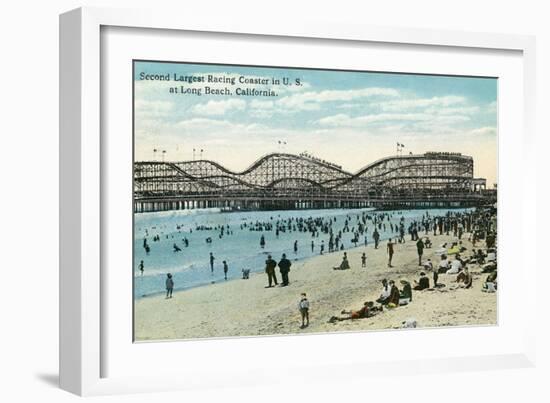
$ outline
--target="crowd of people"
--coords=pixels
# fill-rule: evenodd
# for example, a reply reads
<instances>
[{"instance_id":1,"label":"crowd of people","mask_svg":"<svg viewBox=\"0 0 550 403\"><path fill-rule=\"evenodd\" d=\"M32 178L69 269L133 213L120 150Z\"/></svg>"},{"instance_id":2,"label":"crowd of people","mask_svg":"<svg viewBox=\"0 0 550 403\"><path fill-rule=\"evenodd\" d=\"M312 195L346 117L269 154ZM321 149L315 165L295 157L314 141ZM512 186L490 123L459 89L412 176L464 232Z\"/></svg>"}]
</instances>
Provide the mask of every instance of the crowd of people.
<instances>
[{"instance_id":1,"label":"crowd of people","mask_svg":"<svg viewBox=\"0 0 550 403\"><path fill-rule=\"evenodd\" d=\"M267 249L269 240L267 234L272 233L277 240L284 235L288 236L294 233L309 234L311 238L309 245L312 254L319 253L320 255L342 251L349 247L368 244L369 225L375 227L372 236L377 248L382 232L391 231L400 231L404 233L404 219L399 212L381 212L363 211L357 214L347 214L341 218L332 216L324 217L288 217L272 216L267 220L262 221L258 220L242 222L234 228L228 224L207 225L203 224L197 225L191 228L182 224L176 224L176 233L164 234L161 228L153 227L144 229L143 246L147 260L152 248L149 239L161 246L161 237L171 241L171 249L174 254L184 253L185 249L190 248L191 241L187 236L183 236L180 242L176 240L178 234L186 230L189 234L205 232L209 235L204 237L205 243L210 247L217 242L216 238L221 241L226 237L234 235L235 231L260 232L258 243L261 251ZM209 251L208 264L210 271L213 275L216 267L214 253ZM297 256L300 245L298 239L292 239L290 250ZM242 267L243 279L248 279L252 269L248 267ZM223 265L224 280L228 278L228 263L230 259L226 259ZM138 269L142 277L146 269L146 264L141 260ZM349 264L344 263L340 269L349 269ZM150 231L162 231L151 236ZM366 256L364 256L362 265L366 265ZM348 246L344 241L344 234L347 240ZM271 283L276 282L272 277ZM399 224L395 222L398 218Z\"/></svg>"},{"instance_id":2,"label":"crowd of people","mask_svg":"<svg viewBox=\"0 0 550 403\"><path fill-rule=\"evenodd\" d=\"M341 263L333 270L350 270L352 266L344 249L343 234L350 233L352 246L367 245L371 236L376 250L380 247L381 233L393 235L386 242L387 268L393 267L394 255L399 251L399 245L408 241L415 243L418 259L418 266L422 268L417 278L411 281L405 278L398 279L399 285L392 279L383 279L380 295L373 301L366 301L358 310L342 310L341 316L332 316L329 321L333 323L340 321L372 317L388 309L395 309L413 302L413 293L428 290L467 288L473 287L473 277L469 266L474 266L487 275L481 287L484 292L493 292L497 291L496 234L496 212L491 209L478 209L467 212L447 211L445 215L433 216L427 212L419 219L408 222L397 212L362 212L354 217L350 215L344 216L344 224L335 227L336 217L283 218L241 223L238 229L261 233L259 237L259 247L264 250L268 241L265 233L273 232L276 238L294 232L309 233L311 237L310 248L313 255L317 248L320 255L344 251ZM266 288L289 286L292 261L283 252L277 261L268 253L264 269L267 279ZM233 235L233 230L229 225L207 226L195 226L195 231L216 231L219 239ZM303 293L298 304L303 328L309 326L309 301ZM444 234L453 236L454 240L434 248L432 239ZM166 277L166 298L171 298L175 283L172 274L168 273ZM191 242L185 237L180 245L173 243L173 253L179 253ZM210 251L208 259L210 271L214 273L216 257ZM360 256L360 268L367 268L367 254L363 251ZM299 240L293 240L288 251L298 254ZM224 279L228 280L229 266L227 260L222 260ZM243 280L250 279L251 268L245 267L241 269ZM463 239L467 236L474 248L469 250L463 246ZM145 237L142 245L148 255L151 247ZM142 276L145 270L144 260L140 260L138 268ZM433 248L432 257L424 260L425 250ZM441 275L445 275L448 285L440 282ZM160 236L154 235L151 241L160 242ZM212 237L207 237L206 242L212 242ZM479 247L480 242L484 243L484 248Z\"/></svg>"},{"instance_id":3,"label":"crowd of people","mask_svg":"<svg viewBox=\"0 0 550 403\"><path fill-rule=\"evenodd\" d=\"M422 227L426 233L433 231L434 236L452 231L456 237L454 242L442 244L435 254L440 256L440 262L436 267L430 258L423 262L422 258L425 248L431 248L431 241L427 236L422 238L414 231L417 227L414 223L409 226L412 241L416 241L418 257L418 265L422 267L418 279L413 280L412 285L405 277L399 280L401 288L397 286L394 280L383 279L381 293L375 301L366 301L360 309L345 311L340 312L343 316L333 316L329 319L329 323L334 323L345 320L352 320L372 317L387 309L395 309L413 302L413 291L436 290L442 290L447 286L439 281L439 275L444 273L450 282L448 290L454 290L458 288L467 289L473 287L473 276L469 268L473 266L481 273L489 273L480 286L482 292L497 292L496 234L496 212L489 209L479 209L473 212L457 214L453 216L441 217L434 217L430 220L423 220ZM462 244L462 236L468 232L468 240L473 243L485 239L485 250L473 248L467 257L462 256L468 251ZM391 267L392 259L394 252L394 242L389 238L387 245L388 267ZM432 285L426 272L431 272L433 277ZM416 327L416 320L413 326L409 326L405 321L403 327ZM448 256L455 256L452 260Z\"/></svg>"}]
</instances>

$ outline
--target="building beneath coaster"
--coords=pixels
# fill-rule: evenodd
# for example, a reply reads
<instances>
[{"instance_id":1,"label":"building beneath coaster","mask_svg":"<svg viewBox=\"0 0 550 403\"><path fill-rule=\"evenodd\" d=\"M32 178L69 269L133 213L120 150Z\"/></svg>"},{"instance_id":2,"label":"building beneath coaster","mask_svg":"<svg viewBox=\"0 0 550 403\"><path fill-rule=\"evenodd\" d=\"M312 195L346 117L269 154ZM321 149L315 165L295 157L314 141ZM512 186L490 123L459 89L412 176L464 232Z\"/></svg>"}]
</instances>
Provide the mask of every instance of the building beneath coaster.
<instances>
[{"instance_id":1,"label":"building beneath coaster","mask_svg":"<svg viewBox=\"0 0 550 403\"><path fill-rule=\"evenodd\" d=\"M355 173L347 172L340 166L305 153L298 155L283 153L274 153L263 156L242 172L234 172L213 161L203 160L176 162L143 161L134 163L134 212L141 212L219 207L229 210L309 209L332 208L359 208L363 207L398 208L468 207L496 203L496 190L487 190L484 178L474 178L473 172L474 162L472 157L456 153L428 152L424 154L386 157L367 165Z\"/></svg>"}]
</instances>

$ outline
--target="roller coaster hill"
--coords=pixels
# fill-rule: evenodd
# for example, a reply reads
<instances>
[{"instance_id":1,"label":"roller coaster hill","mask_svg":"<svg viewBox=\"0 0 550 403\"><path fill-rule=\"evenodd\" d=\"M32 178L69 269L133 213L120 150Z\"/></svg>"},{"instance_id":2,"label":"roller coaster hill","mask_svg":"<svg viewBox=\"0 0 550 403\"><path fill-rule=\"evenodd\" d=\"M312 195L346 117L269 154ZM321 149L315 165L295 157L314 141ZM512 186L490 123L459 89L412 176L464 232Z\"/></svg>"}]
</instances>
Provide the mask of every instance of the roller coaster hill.
<instances>
[{"instance_id":1,"label":"roller coaster hill","mask_svg":"<svg viewBox=\"0 0 550 403\"><path fill-rule=\"evenodd\" d=\"M225 210L266 210L289 209L353 208L374 207L382 209L405 208L467 207L490 205L496 202L496 189L487 189L485 179L473 177L474 158L457 153L428 152L424 154L392 156L380 159L364 167L355 173L347 172L340 166L305 153L300 154L274 153L263 156L242 172L234 172L213 161L199 160L176 162L142 161L134 163L134 212L143 212L203 208L221 208Z\"/></svg>"}]
</instances>

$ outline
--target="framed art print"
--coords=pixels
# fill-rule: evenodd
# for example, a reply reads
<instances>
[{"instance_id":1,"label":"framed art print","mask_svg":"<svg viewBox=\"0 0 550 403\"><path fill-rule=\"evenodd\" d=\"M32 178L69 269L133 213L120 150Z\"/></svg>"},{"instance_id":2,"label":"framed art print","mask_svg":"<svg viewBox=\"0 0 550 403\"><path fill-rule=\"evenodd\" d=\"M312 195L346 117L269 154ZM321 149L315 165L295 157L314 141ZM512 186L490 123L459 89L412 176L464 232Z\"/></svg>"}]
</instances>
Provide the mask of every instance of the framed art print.
<instances>
[{"instance_id":1,"label":"framed art print","mask_svg":"<svg viewBox=\"0 0 550 403\"><path fill-rule=\"evenodd\" d=\"M383 329L497 324L497 78L430 75L135 60L133 64L134 92L134 251L134 337L138 341Z\"/></svg>"},{"instance_id":2,"label":"framed art print","mask_svg":"<svg viewBox=\"0 0 550 403\"><path fill-rule=\"evenodd\" d=\"M533 86L531 37L502 35L422 31L308 23L284 28L274 25L233 26L228 20L183 21L164 14L83 8L61 16L61 329L61 387L81 395L267 383L266 370L282 371L290 381L307 368L307 379L344 379L351 374L369 375L390 366L399 373L529 366L533 360L532 318L517 303L535 267L527 251L531 212L522 207L529 192L532 112L529 99ZM514 169L521 154L522 169Z\"/></svg>"}]
</instances>

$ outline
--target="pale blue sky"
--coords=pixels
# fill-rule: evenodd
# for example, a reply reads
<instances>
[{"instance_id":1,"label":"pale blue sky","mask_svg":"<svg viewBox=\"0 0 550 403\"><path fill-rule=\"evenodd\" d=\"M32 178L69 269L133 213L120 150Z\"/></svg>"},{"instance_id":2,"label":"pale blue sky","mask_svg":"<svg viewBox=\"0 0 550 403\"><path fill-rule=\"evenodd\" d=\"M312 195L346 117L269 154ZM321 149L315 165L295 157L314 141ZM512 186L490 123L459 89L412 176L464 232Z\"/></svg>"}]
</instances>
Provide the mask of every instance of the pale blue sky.
<instances>
[{"instance_id":1,"label":"pale blue sky","mask_svg":"<svg viewBox=\"0 0 550 403\"><path fill-rule=\"evenodd\" d=\"M475 163L475 175L485 177L492 183L496 181L497 130L497 79L480 78L273 68L146 62L135 62L135 144L136 160L155 159L154 148L166 150L166 160L192 159L192 148L205 150L202 157L212 159L234 170L244 169L260 156L278 150L294 153L305 151L336 163L353 172L372 161L395 153L396 141L405 144L404 152L449 151L472 155ZM300 80L303 86L288 86L198 83L190 85L172 80L176 76L203 76L208 74L236 78L240 76ZM233 95L195 95L171 94L168 88L181 86L197 89L206 86L217 88L229 87ZM276 97L252 97L235 95L236 87L276 91ZM141 73L168 75L171 81L141 80ZM285 141L287 146L279 146L278 141Z\"/></svg>"}]
</instances>

